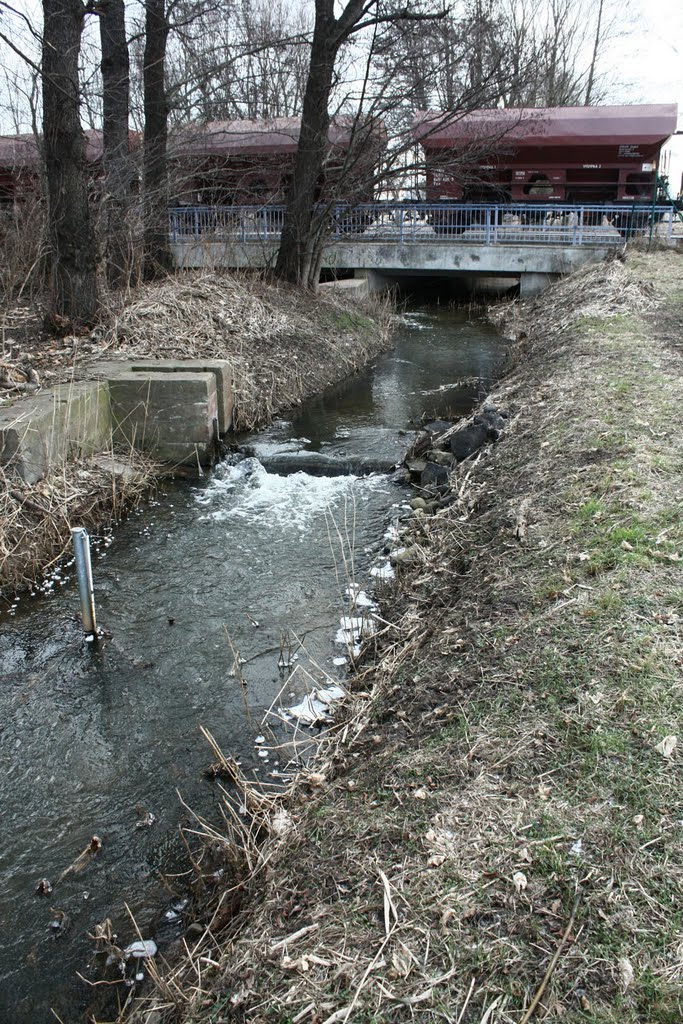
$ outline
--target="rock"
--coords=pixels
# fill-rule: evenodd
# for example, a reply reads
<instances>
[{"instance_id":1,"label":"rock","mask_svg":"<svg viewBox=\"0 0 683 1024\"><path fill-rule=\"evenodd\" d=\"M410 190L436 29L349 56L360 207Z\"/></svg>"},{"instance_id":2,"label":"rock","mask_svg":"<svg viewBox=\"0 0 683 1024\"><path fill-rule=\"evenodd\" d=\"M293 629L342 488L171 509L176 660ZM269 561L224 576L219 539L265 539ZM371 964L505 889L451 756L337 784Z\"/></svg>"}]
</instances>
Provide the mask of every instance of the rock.
<instances>
[{"instance_id":1,"label":"rock","mask_svg":"<svg viewBox=\"0 0 683 1024\"><path fill-rule=\"evenodd\" d=\"M448 479L448 469L444 466L438 464L434 462L430 462L425 465L420 477L420 484L422 488L426 488L437 487L446 483Z\"/></svg>"},{"instance_id":2,"label":"rock","mask_svg":"<svg viewBox=\"0 0 683 1024\"><path fill-rule=\"evenodd\" d=\"M473 423L485 426L496 433L504 429L506 420L508 416L507 411L499 410L494 406L484 406L483 410L473 418Z\"/></svg>"},{"instance_id":3,"label":"rock","mask_svg":"<svg viewBox=\"0 0 683 1024\"><path fill-rule=\"evenodd\" d=\"M411 475L419 477L425 469L427 465L426 459L410 459L406 461L406 465Z\"/></svg>"},{"instance_id":4,"label":"rock","mask_svg":"<svg viewBox=\"0 0 683 1024\"><path fill-rule=\"evenodd\" d=\"M432 462L438 465L445 466L450 469L453 464L453 457L450 452L435 450L433 450L427 454L426 458L428 462Z\"/></svg>"},{"instance_id":5,"label":"rock","mask_svg":"<svg viewBox=\"0 0 683 1024\"><path fill-rule=\"evenodd\" d=\"M394 472L391 477L392 482L399 485L408 485L411 480L411 474L407 469L403 468L404 469L399 469Z\"/></svg>"},{"instance_id":6,"label":"rock","mask_svg":"<svg viewBox=\"0 0 683 1024\"><path fill-rule=\"evenodd\" d=\"M460 429L452 436L450 442L451 452L457 461L461 461L469 457L483 446L487 441L491 440L489 427L483 424L473 424Z\"/></svg>"},{"instance_id":7,"label":"rock","mask_svg":"<svg viewBox=\"0 0 683 1024\"><path fill-rule=\"evenodd\" d=\"M389 558L392 565L405 564L413 563L420 560L420 549L418 545L413 545L406 548L401 548L394 551Z\"/></svg>"},{"instance_id":8,"label":"rock","mask_svg":"<svg viewBox=\"0 0 683 1024\"><path fill-rule=\"evenodd\" d=\"M427 503L425 499L420 497L415 497L409 502L411 509L419 509L423 510L427 508Z\"/></svg>"},{"instance_id":9,"label":"rock","mask_svg":"<svg viewBox=\"0 0 683 1024\"><path fill-rule=\"evenodd\" d=\"M439 419L427 423L424 425L424 429L430 436L433 443L437 443L440 436L450 429L454 424L450 421Z\"/></svg>"},{"instance_id":10,"label":"rock","mask_svg":"<svg viewBox=\"0 0 683 1024\"><path fill-rule=\"evenodd\" d=\"M422 430L418 434L409 451L409 457L412 458L417 457L421 455L432 447L432 437L426 430Z\"/></svg>"}]
</instances>

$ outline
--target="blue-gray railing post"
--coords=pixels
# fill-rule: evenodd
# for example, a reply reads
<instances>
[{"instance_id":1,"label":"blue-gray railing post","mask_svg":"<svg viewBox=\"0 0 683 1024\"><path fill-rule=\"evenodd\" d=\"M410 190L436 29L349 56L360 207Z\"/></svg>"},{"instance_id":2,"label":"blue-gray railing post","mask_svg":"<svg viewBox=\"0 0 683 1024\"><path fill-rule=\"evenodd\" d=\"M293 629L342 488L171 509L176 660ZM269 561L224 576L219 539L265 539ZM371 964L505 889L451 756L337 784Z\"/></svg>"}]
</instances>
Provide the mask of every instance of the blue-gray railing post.
<instances>
[{"instance_id":1,"label":"blue-gray railing post","mask_svg":"<svg viewBox=\"0 0 683 1024\"><path fill-rule=\"evenodd\" d=\"M578 243L579 245L583 244L583 236L584 216L584 212L583 208L580 208L578 218L579 222Z\"/></svg>"},{"instance_id":2,"label":"blue-gray railing post","mask_svg":"<svg viewBox=\"0 0 683 1024\"><path fill-rule=\"evenodd\" d=\"M399 240L401 244L403 241L403 222L404 212L402 208L399 208L398 213Z\"/></svg>"},{"instance_id":3,"label":"blue-gray railing post","mask_svg":"<svg viewBox=\"0 0 683 1024\"><path fill-rule=\"evenodd\" d=\"M199 237L199 212L196 206L193 211L194 231L193 229L194 238Z\"/></svg>"},{"instance_id":4,"label":"blue-gray railing post","mask_svg":"<svg viewBox=\"0 0 683 1024\"><path fill-rule=\"evenodd\" d=\"M499 207L496 205L493 211L493 244L497 244L498 238Z\"/></svg>"},{"instance_id":5,"label":"blue-gray railing post","mask_svg":"<svg viewBox=\"0 0 683 1024\"><path fill-rule=\"evenodd\" d=\"M267 227L266 209L264 206L262 210L263 232L263 240L266 241L267 239L268 228Z\"/></svg>"},{"instance_id":6,"label":"blue-gray railing post","mask_svg":"<svg viewBox=\"0 0 683 1024\"><path fill-rule=\"evenodd\" d=\"M485 215L485 244L490 244L491 211L491 208L486 208Z\"/></svg>"}]
</instances>

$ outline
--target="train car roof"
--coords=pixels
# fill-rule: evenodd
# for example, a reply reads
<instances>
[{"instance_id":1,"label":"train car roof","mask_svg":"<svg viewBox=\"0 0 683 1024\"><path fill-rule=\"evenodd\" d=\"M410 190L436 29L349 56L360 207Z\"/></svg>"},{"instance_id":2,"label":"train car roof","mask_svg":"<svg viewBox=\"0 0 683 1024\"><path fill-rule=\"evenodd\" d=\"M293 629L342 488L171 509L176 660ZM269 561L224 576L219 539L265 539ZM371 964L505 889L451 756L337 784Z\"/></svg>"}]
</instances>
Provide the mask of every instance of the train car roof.
<instances>
[{"instance_id":1,"label":"train car roof","mask_svg":"<svg viewBox=\"0 0 683 1024\"><path fill-rule=\"evenodd\" d=\"M300 133L301 117L291 117L268 120L237 120L209 122L203 125L189 125L177 131L169 146L174 157L191 156L202 156L273 154L287 154L296 152ZM328 142L331 147L349 147L354 125L352 118L338 117L331 122L328 133ZM379 124L368 130L379 139L384 137L384 126Z\"/></svg>"},{"instance_id":2,"label":"train car roof","mask_svg":"<svg viewBox=\"0 0 683 1024\"><path fill-rule=\"evenodd\" d=\"M0 135L0 166L16 168L32 168L40 165L40 150L39 145L41 137L28 133L15 135ZM87 163L94 163L102 159L103 149L103 133L99 130L88 129L84 131ZM135 149L139 143L140 139L139 133L130 131L129 136L129 144L131 150Z\"/></svg>"},{"instance_id":3,"label":"train car roof","mask_svg":"<svg viewBox=\"0 0 683 1024\"><path fill-rule=\"evenodd\" d=\"M663 144L676 130L678 110L676 103L653 105L638 105L579 107L483 109L462 114L433 111L417 112L413 129L415 139L426 149L448 148L465 143L482 142L490 138L499 144L510 140L517 146L532 145L536 147L564 145L589 145L619 143Z\"/></svg>"}]
</instances>

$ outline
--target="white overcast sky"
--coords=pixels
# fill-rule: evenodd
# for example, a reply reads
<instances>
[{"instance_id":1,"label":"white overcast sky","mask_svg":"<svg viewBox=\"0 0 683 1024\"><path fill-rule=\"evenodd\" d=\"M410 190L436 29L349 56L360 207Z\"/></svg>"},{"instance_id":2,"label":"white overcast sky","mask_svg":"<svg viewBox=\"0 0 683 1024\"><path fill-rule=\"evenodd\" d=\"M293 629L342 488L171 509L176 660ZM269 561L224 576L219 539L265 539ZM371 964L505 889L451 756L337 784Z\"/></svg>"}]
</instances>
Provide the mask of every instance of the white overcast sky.
<instances>
[{"instance_id":1,"label":"white overcast sky","mask_svg":"<svg viewBox=\"0 0 683 1024\"><path fill-rule=\"evenodd\" d=\"M632 103L677 103L679 108L679 127L683 130L683 0L623 0L622 9L633 21L632 25L624 26L625 32L613 39L608 48L607 63L620 83L614 101ZM672 192L675 196L680 189L683 170L683 136L677 136L669 145L668 168Z\"/></svg>"}]
</instances>

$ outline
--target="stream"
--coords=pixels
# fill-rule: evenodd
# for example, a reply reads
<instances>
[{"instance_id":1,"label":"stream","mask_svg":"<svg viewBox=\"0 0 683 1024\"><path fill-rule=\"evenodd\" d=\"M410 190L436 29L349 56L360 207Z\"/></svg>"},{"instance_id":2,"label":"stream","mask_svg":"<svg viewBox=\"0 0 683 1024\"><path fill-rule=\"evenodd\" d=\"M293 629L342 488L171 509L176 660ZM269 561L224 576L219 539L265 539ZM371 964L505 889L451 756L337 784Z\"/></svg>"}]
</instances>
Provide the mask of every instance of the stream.
<instances>
[{"instance_id":1,"label":"stream","mask_svg":"<svg viewBox=\"0 0 683 1024\"><path fill-rule=\"evenodd\" d=\"M393 349L356 377L306 404L297 414L247 438L253 456L235 465L228 460L200 480L172 482L96 546L93 556L98 623L107 636L99 646L86 641L79 626L77 593L71 565L56 568L38 589L0 614L0 769L2 840L0 848L0 1024L76 1024L95 1011L105 1020L102 998L114 990L89 987L75 972L94 982L102 975L89 933L108 917L122 947L138 939L126 905L145 939L152 937L162 950L187 928L182 881L168 880L185 867L177 827L189 815L180 800L209 820L218 820L218 789L203 773L213 757L199 727L209 729L224 752L237 758L247 776L275 786L292 770L288 755L269 748L293 735L288 709L300 705L313 688L343 687L347 669L341 619L350 613L348 589L369 593L386 563L387 532L405 510L408 492L385 473L312 475L311 456L324 456L348 471L359 460L399 461L420 418L462 415L485 395L505 355L505 343L483 322L468 320L464 311L431 307L405 316ZM103 845L82 871L68 869L95 835ZM268 472L260 462L285 455L288 475ZM314 729L304 723L296 726L300 758ZM35 892L38 881L48 878L53 890L45 896ZM271 706L267 737L260 721Z\"/></svg>"}]
</instances>

